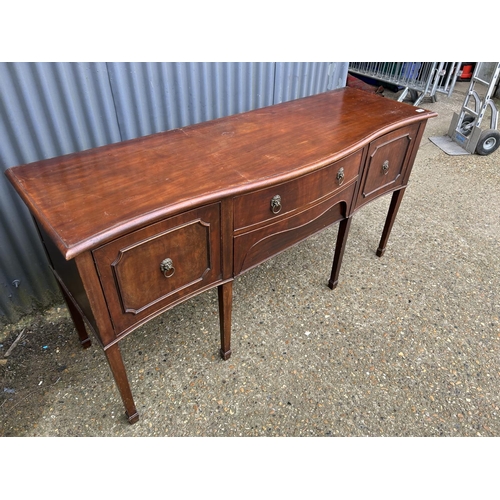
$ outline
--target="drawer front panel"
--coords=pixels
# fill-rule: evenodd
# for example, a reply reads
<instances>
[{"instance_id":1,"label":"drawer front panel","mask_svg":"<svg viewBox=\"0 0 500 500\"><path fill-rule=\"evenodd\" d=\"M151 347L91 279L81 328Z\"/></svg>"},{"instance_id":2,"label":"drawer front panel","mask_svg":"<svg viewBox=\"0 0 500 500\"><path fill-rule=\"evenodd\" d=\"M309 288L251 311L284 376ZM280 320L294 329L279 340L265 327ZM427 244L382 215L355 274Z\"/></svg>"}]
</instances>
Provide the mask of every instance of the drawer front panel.
<instances>
[{"instance_id":1,"label":"drawer front panel","mask_svg":"<svg viewBox=\"0 0 500 500\"><path fill-rule=\"evenodd\" d=\"M271 223L267 225L234 237L234 266L235 276L255 266L322 229L345 218L349 206L351 202L356 184L354 182L344 190L304 211L286 218Z\"/></svg>"},{"instance_id":2,"label":"drawer front panel","mask_svg":"<svg viewBox=\"0 0 500 500\"><path fill-rule=\"evenodd\" d=\"M419 125L415 124L392 132L374 141L370 144L360 189L356 206L357 208L366 202L386 192L401 186L405 177L405 172L411 153L414 141L417 135Z\"/></svg>"},{"instance_id":3,"label":"drawer front panel","mask_svg":"<svg viewBox=\"0 0 500 500\"><path fill-rule=\"evenodd\" d=\"M181 298L209 285L221 278L220 235L220 215L219 204L190 211L177 217L164 220L120 238L94 251L94 257L114 325L118 333L137 323Z\"/></svg>"},{"instance_id":4,"label":"drawer front panel","mask_svg":"<svg viewBox=\"0 0 500 500\"><path fill-rule=\"evenodd\" d=\"M308 206L342 189L356 178L358 174L362 156L362 151L358 151L350 156L333 164L294 180L255 192L234 198L234 227L235 231L241 230L260 223L265 223L271 220L284 218L304 209ZM279 205L272 206L271 201L279 195Z\"/></svg>"}]
</instances>

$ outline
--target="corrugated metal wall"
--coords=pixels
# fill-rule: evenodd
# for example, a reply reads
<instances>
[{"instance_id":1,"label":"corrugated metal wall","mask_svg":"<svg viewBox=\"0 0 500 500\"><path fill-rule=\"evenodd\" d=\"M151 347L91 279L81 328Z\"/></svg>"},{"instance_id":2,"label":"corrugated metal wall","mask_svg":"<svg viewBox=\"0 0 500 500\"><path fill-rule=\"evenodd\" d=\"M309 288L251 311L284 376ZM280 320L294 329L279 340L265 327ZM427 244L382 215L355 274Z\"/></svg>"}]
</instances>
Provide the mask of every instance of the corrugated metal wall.
<instances>
[{"instance_id":1,"label":"corrugated metal wall","mask_svg":"<svg viewBox=\"0 0 500 500\"><path fill-rule=\"evenodd\" d=\"M188 125L338 88L345 85L348 63L220 63L0 63L0 165L2 172L9 167ZM12 323L35 308L43 308L62 300L48 266L28 211L5 177L0 175L0 324Z\"/></svg>"}]
</instances>

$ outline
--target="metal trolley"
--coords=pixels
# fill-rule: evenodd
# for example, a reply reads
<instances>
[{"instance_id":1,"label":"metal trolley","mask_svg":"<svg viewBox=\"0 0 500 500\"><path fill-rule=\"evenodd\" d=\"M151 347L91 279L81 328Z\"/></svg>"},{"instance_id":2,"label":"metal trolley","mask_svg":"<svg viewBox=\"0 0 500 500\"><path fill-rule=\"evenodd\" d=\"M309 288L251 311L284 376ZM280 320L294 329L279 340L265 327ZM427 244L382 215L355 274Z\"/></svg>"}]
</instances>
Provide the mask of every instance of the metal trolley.
<instances>
[{"instance_id":1,"label":"metal trolley","mask_svg":"<svg viewBox=\"0 0 500 500\"><path fill-rule=\"evenodd\" d=\"M465 99L459 112L454 113L446 136L429 137L430 141L434 143L449 155L462 155L469 154L488 155L500 148L500 133L497 129L498 123L498 111L492 98L495 86L500 76L500 62L477 62ZM488 109L490 119L488 128L481 128Z\"/></svg>"},{"instance_id":2,"label":"metal trolley","mask_svg":"<svg viewBox=\"0 0 500 500\"><path fill-rule=\"evenodd\" d=\"M500 133L497 129L498 123L498 112L492 98L495 86L500 75L500 62L481 62L476 65L465 100L459 113L455 113L449 128L448 134L456 143L461 145L467 152L482 155L488 155L495 151L500 145ZM490 113L490 128L482 129L481 124L489 107Z\"/></svg>"},{"instance_id":3,"label":"metal trolley","mask_svg":"<svg viewBox=\"0 0 500 500\"><path fill-rule=\"evenodd\" d=\"M460 69L461 62L349 62L349 72L379 81L388 83L404 89L398 99L401 103L410 93L410 98L417 107L425 96L429 97L435 103L437 91L448 96L452 94Z\"/></svg>"}]
</instances>

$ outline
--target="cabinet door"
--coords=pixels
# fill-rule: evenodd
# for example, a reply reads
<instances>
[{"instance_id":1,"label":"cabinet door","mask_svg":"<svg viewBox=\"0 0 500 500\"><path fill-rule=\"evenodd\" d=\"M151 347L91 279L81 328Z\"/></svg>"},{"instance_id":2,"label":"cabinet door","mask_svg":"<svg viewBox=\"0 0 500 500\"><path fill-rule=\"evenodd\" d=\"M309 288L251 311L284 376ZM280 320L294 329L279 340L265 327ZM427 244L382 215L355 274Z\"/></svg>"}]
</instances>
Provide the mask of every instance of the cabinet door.
<instances>
[{"instance_id":1,"label":"cabinet door","mask_svg":"<svg viewBox=\"0 0 500 500\"><path fill-rule=\"evenodd\" d=\"M371 142L370 144L356 204L356 208L373 199L385 193L396 189L406 183L410 158L417 136L419 124L417 123L389 133Z\"/></svg>"},{"instance_id":2,"label":"cabinet door","mask_svg":"<svg viewBox=\"0 0 500 500\"><path fill-rule=\"evenodd\" d=\"M113 323L118 334L186 297L221 279L220 233L220 214L219 205L215 204L190 211L151 225L115 240L97 249L93 253Z\"/></svg>"}]
</instances>

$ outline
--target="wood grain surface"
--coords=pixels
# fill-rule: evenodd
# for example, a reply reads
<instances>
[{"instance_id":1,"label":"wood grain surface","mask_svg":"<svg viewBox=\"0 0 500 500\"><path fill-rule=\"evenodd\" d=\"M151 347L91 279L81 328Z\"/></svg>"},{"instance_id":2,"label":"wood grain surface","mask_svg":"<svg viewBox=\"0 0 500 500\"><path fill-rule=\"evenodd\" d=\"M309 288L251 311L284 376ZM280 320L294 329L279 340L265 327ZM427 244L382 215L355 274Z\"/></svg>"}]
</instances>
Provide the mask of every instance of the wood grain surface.
<instances>
[{"instance_id":1,"label":"wood grain surface","mask_svg":"<svg viewBox=\"0 0 500 500\"><path fill-rule=\"evenodd\" d=\"M145 225L181 211L291 179L328 164L358 149L380 134L436 114L406 104L393 101L352 88L344 88L191 126L105 146L9 169L6 174L34 216L52 238L66 259L70 259L85 251Z\"/></svg>"}]
</instances>

